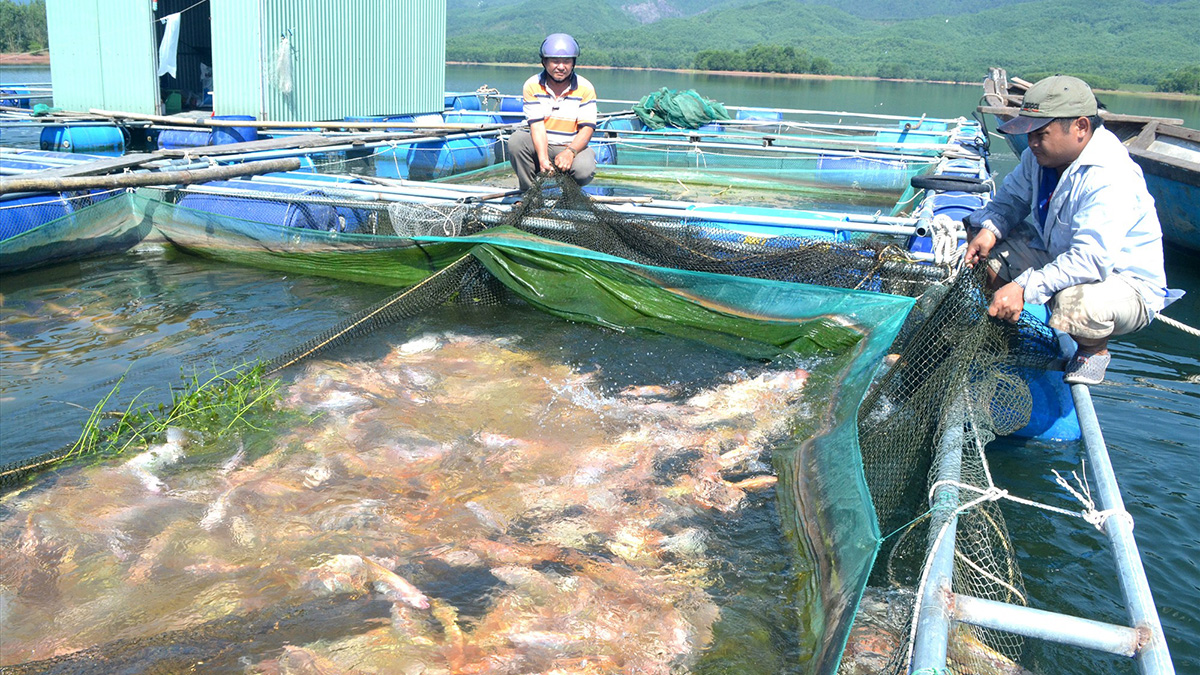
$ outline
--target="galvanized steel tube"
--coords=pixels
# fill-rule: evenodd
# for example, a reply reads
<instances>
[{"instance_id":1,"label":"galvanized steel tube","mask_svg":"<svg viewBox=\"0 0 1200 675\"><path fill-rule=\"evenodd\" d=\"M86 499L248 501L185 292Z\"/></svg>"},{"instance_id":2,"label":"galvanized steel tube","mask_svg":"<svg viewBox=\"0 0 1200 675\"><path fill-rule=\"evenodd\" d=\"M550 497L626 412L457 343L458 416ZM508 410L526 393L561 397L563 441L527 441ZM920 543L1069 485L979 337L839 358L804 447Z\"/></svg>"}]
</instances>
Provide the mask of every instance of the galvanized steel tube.
<instances>
[{"instance_id":1,"label":"galvanized steel tube","mask_svg":"<svg viewBox=\"0 0 1200 675\"><path fill-rule=\"evenodd\" d=\"M959 503L959 488L955 485L961 478L964 404L961 399L955 399L948 408L946 429L939 445L939 461L936 480L939 484L933 494L930 534L931 549L926 557L926 576L917 605L919 610L909 671L943 672L947 662L948 639L951 614L948 603L951 592L956 542L957 510Z\"/></svg>"},{"instance_id":2,"label":"galvanized steel tube","mask_svg":"<svg viewBox=\"0 0 1200 675\"><path fill-rule=\"evenodd\" d=\"M1108 538L1115 558L1119 582L1132 626L1147 631L1149 640L1137 651L1136 658L1139 671L1145 675L1169 675L1175 672L1133 532L1133 520L1123 517L1124 505L1092 402L1089 388L1085 385L1078 384L1070 386L1080 424L1084 444L1095 482L1095 498L1097 510L1115 513L1103 522L1102 530Z\"/></svg>"},{"instance_id":3,"label":"galvanized steel tube","mask_svg":"<svg viewBox=\"0 0 1200 675\"><path fill-rule=\"evenodd\" d=\"M1136 653L1140 639L1140 632L1132 628L961 594L954 594L952 603L954 620L961 622L1029 637L1125 656L1132 656Z\"/></svg>"}]
</instances>

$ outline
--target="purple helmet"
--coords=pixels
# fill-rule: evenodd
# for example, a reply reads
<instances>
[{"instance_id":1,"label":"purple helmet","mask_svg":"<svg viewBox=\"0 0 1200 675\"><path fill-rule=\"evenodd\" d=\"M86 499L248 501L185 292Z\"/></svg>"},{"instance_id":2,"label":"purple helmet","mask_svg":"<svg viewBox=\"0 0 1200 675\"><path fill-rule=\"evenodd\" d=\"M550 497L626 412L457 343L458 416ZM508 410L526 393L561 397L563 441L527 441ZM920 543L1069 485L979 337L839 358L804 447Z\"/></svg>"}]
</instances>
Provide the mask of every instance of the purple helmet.
<instances>
[{"instance_id":1,"label":"purple helmet","mask_svg":"<svg viewBox=\"0 0 1200 675\"><path fill-rule=\"evenodd\" d=\"M579 47L574 38L567 34L563 33L556 33L548 36L543 42L540 49L540 56L542 59L549 58L578 58L579 54Z\"/></svg>"}]
</instances>

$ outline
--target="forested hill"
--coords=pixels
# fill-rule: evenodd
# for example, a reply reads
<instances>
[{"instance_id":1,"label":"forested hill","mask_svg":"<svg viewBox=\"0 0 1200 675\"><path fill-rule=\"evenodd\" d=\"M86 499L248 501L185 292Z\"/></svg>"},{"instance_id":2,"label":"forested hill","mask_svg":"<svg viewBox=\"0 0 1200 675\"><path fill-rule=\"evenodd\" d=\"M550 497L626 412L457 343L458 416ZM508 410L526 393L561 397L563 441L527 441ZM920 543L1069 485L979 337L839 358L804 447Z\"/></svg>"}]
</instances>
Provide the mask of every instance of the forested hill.
<instances>
[{"instance_id":1,"label":"forested hill","mask_svg":"<svg viewBox=\"0 0 1200 675\"><path fill-rule=\"evenodd\" d=\"M550 32L571 32L583 44L581 63L593 65L823 73L977 82L996 64L1028 79L1054 71L1078 75L1101 87L1189 82L1187 75L1200 76L1200 0L1033 0L910 0L902 3L891 0L577 0L564 15L561 0L448 0L447 60L536 63L539 40Z\"/></svg>"}]
</instances>

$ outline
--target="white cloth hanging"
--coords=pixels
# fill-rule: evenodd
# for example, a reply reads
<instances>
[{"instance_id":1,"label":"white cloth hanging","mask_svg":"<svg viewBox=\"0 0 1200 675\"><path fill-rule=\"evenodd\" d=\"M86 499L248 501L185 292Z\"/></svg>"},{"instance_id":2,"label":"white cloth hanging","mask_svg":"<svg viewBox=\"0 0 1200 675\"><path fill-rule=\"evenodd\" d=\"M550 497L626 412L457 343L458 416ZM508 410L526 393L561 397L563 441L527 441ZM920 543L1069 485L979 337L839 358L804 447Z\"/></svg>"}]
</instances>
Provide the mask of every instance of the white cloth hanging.
<instances>
[{"instance_id":1,"label":"white cloth hanging","mask_svg":"<svg viewBox=\"0 0 1200 675\"><path fill-rule=\"evenodd\" d=\"M292 91L292 68L290 44L287 36L281 38L278 48L274 68L274 81L280 93L285 96L289 96Z\"/></svg>"},{"instance_id":2,"label":"white cloth hanging","mask_svg":"<svg viewBox=\"0 0 1200 675\"><path fill-rule=\"evenodd\" d=\"M180 13L175 13L164 18L165 28L163 38L159 48L158 56L159 64L157 75L168 74L172 77L176 77L177 53L178 49Z\"/></svg>"}]
</instances>

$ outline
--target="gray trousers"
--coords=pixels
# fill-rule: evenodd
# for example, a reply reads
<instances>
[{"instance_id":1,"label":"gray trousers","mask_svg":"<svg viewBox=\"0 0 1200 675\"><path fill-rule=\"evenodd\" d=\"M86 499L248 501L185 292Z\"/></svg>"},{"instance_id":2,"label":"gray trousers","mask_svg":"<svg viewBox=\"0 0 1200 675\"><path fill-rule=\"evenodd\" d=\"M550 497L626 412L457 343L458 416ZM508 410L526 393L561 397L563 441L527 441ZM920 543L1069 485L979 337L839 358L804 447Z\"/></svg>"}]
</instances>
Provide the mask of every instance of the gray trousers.
<instances>
[{"instance_id":1,"label":"gray trousers","mask_svg":"<svg viewBox=\"0 0 1200 675\"><path fill-rule=\"evenodd\" d=\"M530 132L526 129L515 131L510 137L507 145L508 155L519 182L519 189L523 192L529 189L535 180L539 169L537 154ZM575 156L568 174L581 186L590 183L594 176L596 168L595 152L589 146ZM566 148L566 144L550 144L548 148L551 161Z\"/></svg>"},{"instance_id":2,"label":"gray trousers","mask_svg":"<svg viewBox=\"0 0 1200 675\"><path fill-rule=\"evenodd\" d=\"M1112 336L1119 336L1140 330L1149 324L1151 317L1147 304L1132 283L1118 274L1112 274L1102 281L1082 284L1062 289L1053 296L1049 304L1050 313L1049 326L1070 334L1081 346L1090 347L1102 345ZM1042 267L1053 260L1048 252L1031 247L1027 241L1018 236L1000 241L992 250L988 263L1001 279L1011 281L1027 269Z\"/></svg>"}]
</instances>

